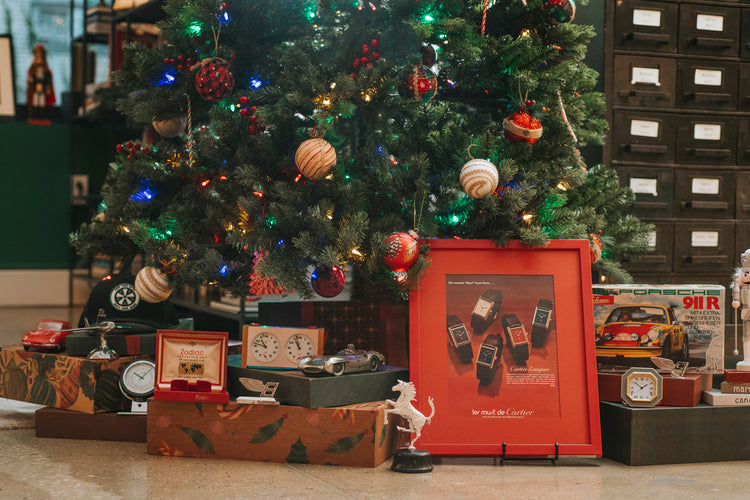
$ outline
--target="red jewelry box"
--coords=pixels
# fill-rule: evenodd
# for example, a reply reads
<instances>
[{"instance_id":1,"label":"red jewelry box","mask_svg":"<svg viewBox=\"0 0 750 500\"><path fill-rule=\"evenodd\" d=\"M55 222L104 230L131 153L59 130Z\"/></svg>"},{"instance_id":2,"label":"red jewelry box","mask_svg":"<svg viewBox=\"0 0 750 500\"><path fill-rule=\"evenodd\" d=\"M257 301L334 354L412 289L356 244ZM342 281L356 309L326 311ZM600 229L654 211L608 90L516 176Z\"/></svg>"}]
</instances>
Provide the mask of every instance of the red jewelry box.
<instances>
[{"instance_id":1,"label":"red jewelry box","mask_svg":"<svg viewBox=\"0 0 750 500\"><path fill-rule=\"evenodd\" d=\"M230 396L226 390L228 345L228 332L157 330L156 351L156 376L154 400L227 403Z\"/></svg>"}]
</instances>

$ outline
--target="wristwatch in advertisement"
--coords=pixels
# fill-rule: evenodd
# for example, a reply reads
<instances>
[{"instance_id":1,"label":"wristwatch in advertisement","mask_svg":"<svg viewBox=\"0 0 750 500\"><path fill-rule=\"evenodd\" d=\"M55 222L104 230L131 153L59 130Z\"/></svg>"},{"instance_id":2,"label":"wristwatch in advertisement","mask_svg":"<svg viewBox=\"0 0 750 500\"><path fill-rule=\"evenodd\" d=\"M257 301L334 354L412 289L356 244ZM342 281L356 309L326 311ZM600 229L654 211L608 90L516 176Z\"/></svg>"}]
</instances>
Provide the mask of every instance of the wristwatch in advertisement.
<instances>
[{"instance_id":1,"label":"wristwatch in advertisement","mask_svg":"<svg viewBox=\"0 0 750 500\"><path fill-rule=\"evenodd\" d=\"M535 309L532 321L531 342L532 346L536 348L542 347L549 333L549 325L552 314L552 300L540 299Z\"/></svg>"},{"instance_id":2,"label":"wristwatch in advertisement","mask_svg":"<svg viewBox=\"0 0 750 500\"><path fill-rule=\"evenodd\" d=\"M496 319L503 299L503 295L501 290L493 289L487 289L478 299L472 311L471 327L474 334L483 334L487 329Z\"/></svg>"},{"instance_id":3,"label":"wristwatch in advertisement","mask_svg":"<svg viewBox=\"0 0 750 500\"><path fill-rule=\"evenodd\" d=\"M505 314L502 318L502 323L513 359L517 365L523 365L529 359L529 337L523 325L515 314Z\"/></svg>"},{"instance_id":4,"label":"wristwatch in advertisement","mask_svg":"<svg viewBox=\"0 0 750 500\"><path fill-rule=\"evenodd\" d=\"M501 356L504 342L501 335L491 335L486 337L480 346L476 362L477 370L477 377L480 381L480 385L487 385L491 383L500 364Z\"/></svg>"},{"instance_id":5,"label":"wristwatch in advertisement","mask_svg":"<svg viewBox=\"0 0 750 500\"><path fill-rule=\"evenodd\" d=\"M449 314L447 318L448 343L454 350L462 364L468 364L472 362L473 356L473 351L471 343L471 339L467 328L460 320L458 316Z\"/></svg>"}]
</instances>

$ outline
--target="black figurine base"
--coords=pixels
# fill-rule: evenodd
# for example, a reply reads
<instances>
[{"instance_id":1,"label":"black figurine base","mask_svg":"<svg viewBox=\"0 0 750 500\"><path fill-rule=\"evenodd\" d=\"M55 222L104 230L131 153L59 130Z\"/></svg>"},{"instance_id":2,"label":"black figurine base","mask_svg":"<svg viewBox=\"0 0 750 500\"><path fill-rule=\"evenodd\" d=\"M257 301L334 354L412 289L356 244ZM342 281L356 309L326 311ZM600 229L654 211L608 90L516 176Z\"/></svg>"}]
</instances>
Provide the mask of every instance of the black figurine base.
<instances>
[{"instance_id":1,"label":"black figurine base","mask_svg":"<svg viewBox=\"0 0 750 500\"><path fill-rule=\"evenodd\" d=\"M422 473L431 472L433 468L431 460L431 455L427 450L403 448L395 452L391 469L392 471L406 473Z\"/></svg>"}]
</instances>

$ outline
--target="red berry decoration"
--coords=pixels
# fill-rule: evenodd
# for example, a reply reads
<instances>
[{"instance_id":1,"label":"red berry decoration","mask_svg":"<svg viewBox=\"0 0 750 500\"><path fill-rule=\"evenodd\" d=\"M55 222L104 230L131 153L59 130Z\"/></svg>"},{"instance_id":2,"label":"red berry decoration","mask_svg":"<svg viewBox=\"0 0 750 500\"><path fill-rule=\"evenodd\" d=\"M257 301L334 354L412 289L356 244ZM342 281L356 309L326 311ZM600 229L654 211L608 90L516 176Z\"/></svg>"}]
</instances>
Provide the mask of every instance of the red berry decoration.
<instances>
[{"instance_id":1,"label":"red berry decoration","mask_svg":"<svg viewBox=\"0 0 750 500\"><path fill-rule=\"evenodd\" d=\"M533 144L542 136L543 130L541 123L539 119L531 116L527 111L518 111L503 120L503 125L505 137L513 143L527 142L529 145Z\"/></svg>"},{"instance_id":2,"label":"red berry decoration","mask_svg":"<svg viewBox=\"0 0 750 500\"><path fill-rule=\"evenodd\" d=\"M570 23L574 18L576 11L576 6L574 0L544 0L542 6L543 10L551 15L554 24L561 24Z\"/></svg>"},{"instance_id":3,"label":"red berry decoration","mask_svg":"<svg viewBox=\"0 0 750 500\"><path fill-rule=\"evenodd\" d=\"M403 232L395 232L388 235L384 242L386 246L386 253L384 257L385 265L391 270L398 273L406 272L416 261L419 255L419 251L417 239L417 234L412 230L407 233Z\"/></svg>"},{"instance_id":4,"label":"red berry decoration","mask_svg":"<svg viewBox=\"0 0 750 500\"><path fill-rule=\"evenodd\" d=\"M404 82L403 89L403 93L418 101L427 102L433 98L437 93L437 78L427 66L423 65L416 65L407 76Z\"/></svg>"},{"instance_id":5,"label":"red berry decoration","mask_svg":"<svg viewBox=\"0 0 750 500\"><path fill-rule=\"evenodd\" d=\"M195 76L195 87L201 97L210 101L216 102L228 96L234 86L234 77L232 73L229 69L229 64L225 60L217 58L210 58L202 60Z\"/></svg>"},{"instance_id":6,"label":"red berry decoration","mask_svg":"<svg viewBox=\"0 0 750 500\"><path fill-rule=\"evenodd\" d=\"M328 298L334 297L343 291L346 281L345 275L342 269L336 266L331 266L321 265L315 269L311 276L311 285L314 291L320 296Z\"/></svg>"}]
</instances>

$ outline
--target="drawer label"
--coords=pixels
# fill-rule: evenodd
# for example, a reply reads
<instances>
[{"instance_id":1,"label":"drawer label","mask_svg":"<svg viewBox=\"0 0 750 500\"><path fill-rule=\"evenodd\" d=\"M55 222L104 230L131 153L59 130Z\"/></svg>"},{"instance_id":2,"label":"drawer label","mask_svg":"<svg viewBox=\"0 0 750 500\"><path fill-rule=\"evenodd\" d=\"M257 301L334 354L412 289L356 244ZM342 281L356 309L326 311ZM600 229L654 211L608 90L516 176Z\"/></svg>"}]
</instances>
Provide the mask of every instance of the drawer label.
<instances>
[{"instance_id":1,"label":"drawer label","mask_svg":"<svg viewBox=\"0 0 750 500\"><path fill-rule=\"evenodd\" d=\"M708 140L717 141L721 140L722 125L718 124L714 124L696 123L694 126L693 138L699 140Z\"/></svg>"},{"instance_id":2,"label":"drawer label","mask_svg":"<svg viewBox=\"0 0 750 500\"><path fill-rule=\"evenodd\" d=\"M636 26L661 27L661 11L655 10L638 9L634 9L633 12L632 24Z\"/></svg>"},{"instance_id":3,"label":"drawer label","mask_svg":"<svg viewBox=\"0 0 750 500\"><path fill-rule=\"evenodd\" d=\"M714 231L692 231L691 234L691 247L719 247L719 233Z\"/></svg>"},{"instance_id":4,"label":"drawer label","mask_svg":"<svg viewBox=\"0 0 750 500\"><path fill-rule=\"evenodd\" d=\"M642 178L638 178L630 177L630 187L633 192L637 194L650 194L654 196L658 196L657 187L657 179Z\"/></svg>"},{"instance_id":5,"label":"drawer label","mask_svg":"<svg viewBox=\"0 0 750 500\"><path fill-rule=\"evenodd\" d=\"M631 84L652 84L660 87L659 75L659 71L660 72L658 68L653 68L633 67L631 73Z\"/></svg>"},{"instance_id":6,"label":"drawer label","mask_svg":"<svg viewBox=\"0 0 750 500\"><path fill-rule=\"evenodd\" d=\"M722 84L722 78L723 72L719 70L714 70L696 69L694 75L694 85L715 86L720 87Z\"/></svg>"},{"instance_id":7,"label":"drawer label","mask_svg":"<svg viewBox=\"0 0 750 500\"><path fill-rule=\"evenodd\" d=\"M649 250L653 251L656 249L657 239L657 233L656 231L652 231L647 234L647 246Z\"/></svg>"},{"instance_id":8,"label":"drawer label","mask_svg":"<svg viewBox=\"0 0 750 500\"><path fill-rule=\"evenodd\" d=\"M635 136L649 137L656 138L659 136L659 121L637 120L631 120L630 129L630 135Z\"/></svg>"},{"instance_id":9,"label":"drawer label","mask_svg":"<svg viewBox=\"0 0 750 500\"><path fill-rule=\"evenodd\" d=\"M718 195L720 192L720 180L715 178L693 178L691 184L691 193L695 194L699 194Z\"/></svg>"},{"instance_id":10,"label":"drawer label","mask_svg":"<svg viewBox=\"0 0 750 500\"><path fill-rule=\"evenodd\" d=\"M698 14L696 17L696 29L699 30L720 32L723 31L724 20L723 16L712 15Z\"/></svg>"}]
</instances>

